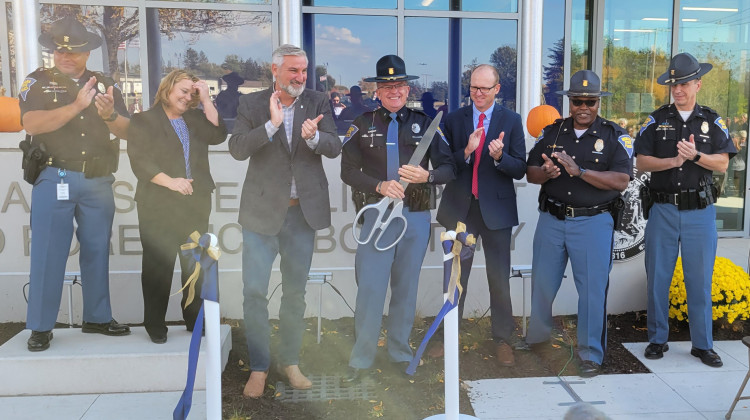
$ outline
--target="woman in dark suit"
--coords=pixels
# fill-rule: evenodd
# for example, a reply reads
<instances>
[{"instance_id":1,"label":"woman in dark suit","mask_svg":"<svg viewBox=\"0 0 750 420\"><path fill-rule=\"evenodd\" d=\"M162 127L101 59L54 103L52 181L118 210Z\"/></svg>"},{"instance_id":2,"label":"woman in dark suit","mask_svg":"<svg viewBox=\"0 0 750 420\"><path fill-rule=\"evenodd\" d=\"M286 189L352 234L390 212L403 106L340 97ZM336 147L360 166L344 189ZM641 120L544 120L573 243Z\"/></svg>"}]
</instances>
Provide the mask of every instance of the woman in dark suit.
<instances>
[{"instance_id":1,"label":"woman in dark suit","mask_svg":"<svg viewBox=\"0 0 750 420\"><path fill-rule=\"evenodd\" d=\"M206 83L186 71L174 70L163 79L158 89L154 105L147 111L132 115L128 139L128 152L132 169L138 180L135 197L138 213L140 237L143 249L142 264L142 287L144 302L144 325L153 343L166 343L168 330L165 321L176 255L180 257L183 286L190 276L189 259L181 257L180 247L193 231L206 233L211 209L211 194L215 187L209 168L208 145L222 143L227 138L227 131L210 98ZM187 329L192 332L201 303L200 294L202 275L196 288L196 298L185 308L187 290L183 293L181 306ZM196 109L199 102L203 109Z\"/></svg>"}]
</instances>

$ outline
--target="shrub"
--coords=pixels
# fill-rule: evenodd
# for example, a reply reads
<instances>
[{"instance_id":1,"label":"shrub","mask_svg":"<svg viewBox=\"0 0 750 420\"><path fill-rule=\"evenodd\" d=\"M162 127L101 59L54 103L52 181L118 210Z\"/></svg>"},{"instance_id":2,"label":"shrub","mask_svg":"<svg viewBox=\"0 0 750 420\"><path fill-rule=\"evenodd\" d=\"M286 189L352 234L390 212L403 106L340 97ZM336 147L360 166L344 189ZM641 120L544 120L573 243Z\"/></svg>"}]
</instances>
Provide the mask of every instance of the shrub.
<instances>
[{"instance_id":1,"label":"shrub","mask_svg":"<svg viewBox=\"0 0 750 420\"><path fill-rule=\"evenodd\" d=\"M737 319L746 320L750 317L750 276L740 267L733 263L728 258L717 257L715 261L711 291L713 320L721 323L723 327L731 326ZM670 289L670 302L669 317L682 321L688 319L688 308L686 300L686 292L681 258L678 258L674 272ZM735 329L742 328L738 324Z\"/></svg>"}]
</instances>

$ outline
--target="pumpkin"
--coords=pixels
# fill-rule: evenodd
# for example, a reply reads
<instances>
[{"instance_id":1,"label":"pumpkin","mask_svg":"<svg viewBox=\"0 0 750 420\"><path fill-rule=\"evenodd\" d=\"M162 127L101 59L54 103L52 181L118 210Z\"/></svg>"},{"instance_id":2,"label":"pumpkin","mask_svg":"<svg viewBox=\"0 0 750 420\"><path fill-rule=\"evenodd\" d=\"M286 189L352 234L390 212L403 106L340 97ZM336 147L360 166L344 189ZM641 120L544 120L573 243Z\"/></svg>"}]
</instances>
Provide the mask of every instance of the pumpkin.
<instances>
[{"instance_id":1,"label":"pumpkin","mask_svg":"<svg viewBox=\"0 0 750 420\"><path fill-rule=\"evenodd\" d=\"M528 133L535 138L539 136L544 128L552 123L561 117L557 109L549 105L541 105L531 109L528 114L526 124Z\"/></svg>"},{"instance_id":2,"label":"pumpkin","mask_svg":"<svg viewBox=\"0 0 750 420\"><path fill-rule=\"evenodd\" d=\"M0 97L0 132L18 132L22 130L19 101L17 98L9 97Z\"/></svg>"}]
</instances>

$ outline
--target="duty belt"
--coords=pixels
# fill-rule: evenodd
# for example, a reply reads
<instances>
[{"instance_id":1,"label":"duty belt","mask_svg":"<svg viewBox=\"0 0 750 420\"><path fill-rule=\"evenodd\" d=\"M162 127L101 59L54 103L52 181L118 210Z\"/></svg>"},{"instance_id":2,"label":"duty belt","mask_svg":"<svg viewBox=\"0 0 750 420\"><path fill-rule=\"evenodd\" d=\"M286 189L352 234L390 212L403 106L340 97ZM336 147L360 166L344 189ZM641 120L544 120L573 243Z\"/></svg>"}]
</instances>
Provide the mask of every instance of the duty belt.
<instances>
[{"instance_id":1,"label":"duty belt","mask_svg":"<svg viewBox=\"0 0 750 420\"><path fill-rule=\"evenodd\" d=\"M678 193L652 192L653 197L655 203L670 204L677 206L681 210L690 210L700 208L704 208L707 206L701 204L705 198L700 196L703 190L688 189L690 190L683 190ZM715 197L713 193L710 189L705 189L706 194L710 195L709 199L711 203L715 202Z\"/></svg>"},{"instance_id":2,"label":"duty belt","mask_svg":"<svg viewBox=\"0 0 750 420\"><path fill-rule=\"evenodd\" d=\"M106 176L111 174L116 169L107 164L105 158L95 157L91 159L83 160L64 160L51 157L48 163L48 166L54 167L71 171L81 172L85 174L87 178Z\"/></svg>"},{"instance_id":3,"label":"duty belt","mask_svg":"<svg viewBox=\"0 0 750 420\"><path fill-rule=\"evenodd\" d=\"M577 217L592 216L607 212L609 212L611 208L611 202L609 202L589 207L573 207L557 201L547 198L548 203L545 209L547 212L561 220L566 217L574 218Z\"/></svg>"}]
</instances>

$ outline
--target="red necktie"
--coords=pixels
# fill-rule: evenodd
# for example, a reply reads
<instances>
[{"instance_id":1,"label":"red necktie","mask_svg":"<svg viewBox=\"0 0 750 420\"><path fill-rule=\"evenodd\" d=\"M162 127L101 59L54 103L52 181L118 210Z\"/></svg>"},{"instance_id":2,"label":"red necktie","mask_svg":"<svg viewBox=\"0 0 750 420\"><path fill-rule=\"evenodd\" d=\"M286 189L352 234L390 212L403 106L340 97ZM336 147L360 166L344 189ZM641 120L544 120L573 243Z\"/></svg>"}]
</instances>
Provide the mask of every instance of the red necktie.
<instances>
[{"instance_id":1,"label":"red necktie","mask_svg":"<svg viewBox=\"0 0 750 420\"><path fill-rule=\"evenodd\" d=\"M485 140L485 130L482 130L481 136L479 144L477 148L474 152L474 160L472 182L472 193L474 197L478 199L478 168L480 160L481 154ZM479 117L477 128L484 127L485 114L481 113Z\"/></svg>"}]
</instances>

